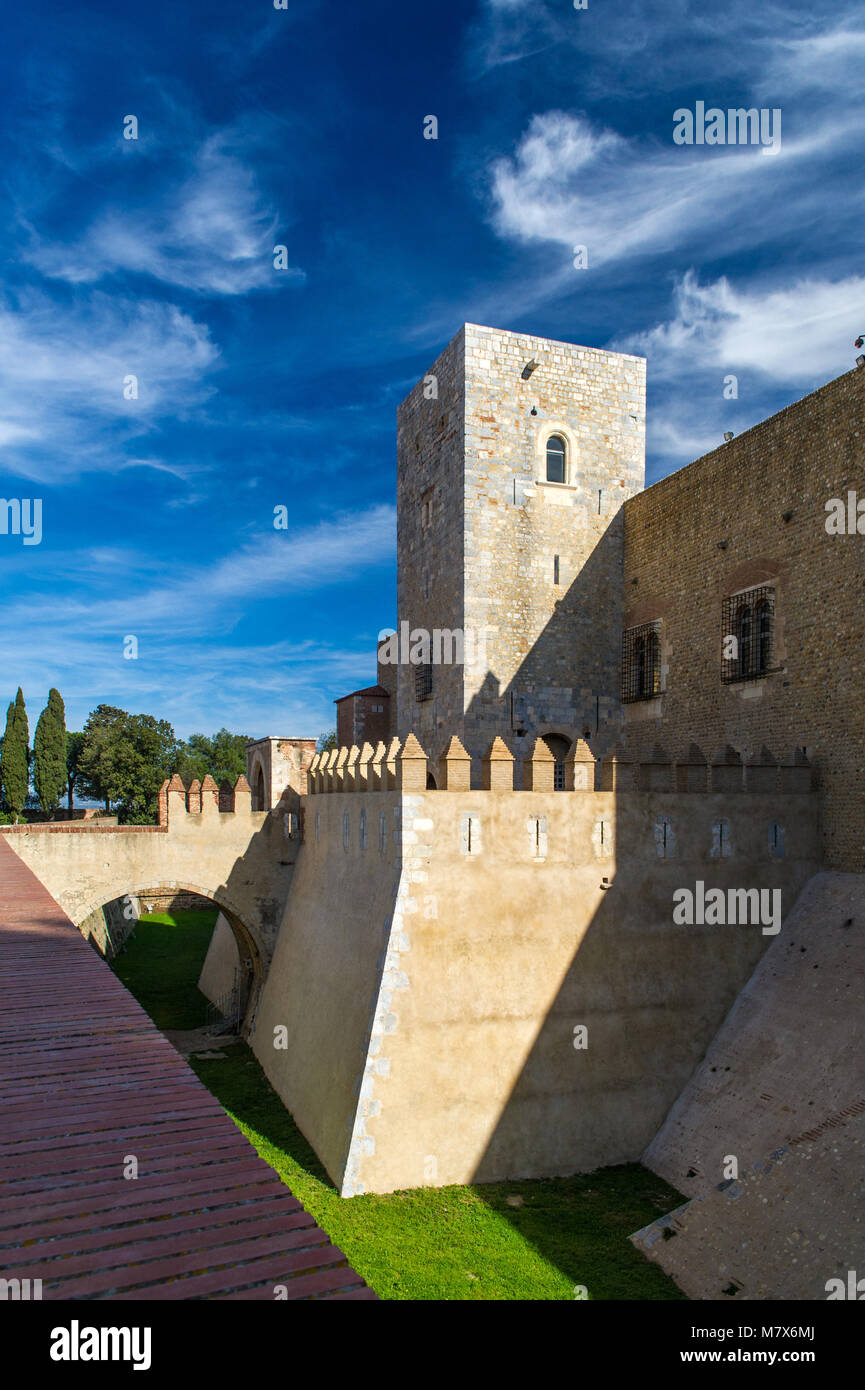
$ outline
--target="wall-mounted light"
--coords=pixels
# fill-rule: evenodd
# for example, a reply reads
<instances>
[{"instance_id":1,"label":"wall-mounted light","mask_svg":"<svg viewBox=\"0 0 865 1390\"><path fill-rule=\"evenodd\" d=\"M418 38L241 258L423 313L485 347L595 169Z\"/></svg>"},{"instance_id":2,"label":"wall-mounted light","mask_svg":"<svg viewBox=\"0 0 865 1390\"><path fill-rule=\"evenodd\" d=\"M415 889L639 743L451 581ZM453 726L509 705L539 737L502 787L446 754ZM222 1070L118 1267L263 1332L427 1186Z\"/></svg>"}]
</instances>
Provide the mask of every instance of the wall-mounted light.
<instances>
[{"instance_id":1,"label":"wall-mounted light","mask_svg":"<svg viewBox=\"0 0 865 1390\"><path fill-rule=\"evenodd\" d=\"M734 437L733 431L726 431L724 434L724 442L730 442Z\"/></svg>"},{"instance_id":2,"label":"wall-mounted light","mask_svg":"<svg viewBox=\"0 0 865 1390\"><path fill-rule=\"evenodd\" d=\"M861 367L865 366L865 355L859 355L856 359L856 363L857 367Z\"/></svg>"},{"instance_id":3,"label":"wall-mounted light","mask_svg":"<svg viewBox=\"0 0 865 1390\"><path fill-rule=\"evenodd\" d=\"M537 416L538 412L536 407L532 406L530 413L533 416Z\"/></svg>"},{"instance_id":4,"label":"wall-mounted light","mask_svg":"<svg viewBox=\"0 0 865 1390\"><path fill-rule=\"evenodd\" d=\"M726 550L728 543L726 540L717 542L717 548L721 550Z\"/></svg>"}]
</instances>

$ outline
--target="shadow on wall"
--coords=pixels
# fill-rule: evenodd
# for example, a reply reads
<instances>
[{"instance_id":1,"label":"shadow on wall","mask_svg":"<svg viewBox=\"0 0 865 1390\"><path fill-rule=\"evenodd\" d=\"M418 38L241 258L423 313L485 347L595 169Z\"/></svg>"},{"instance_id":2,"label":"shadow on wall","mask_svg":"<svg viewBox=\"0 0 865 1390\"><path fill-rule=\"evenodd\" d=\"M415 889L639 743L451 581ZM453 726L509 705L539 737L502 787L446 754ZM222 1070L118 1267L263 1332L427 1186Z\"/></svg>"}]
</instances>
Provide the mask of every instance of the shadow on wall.
<instances>
[{"instance_id":1,"label":"shadow on wall","mask_svg":"<svg viewBox=\"0 0 865 1390\"><path fill-rule=\"evenodd\" d=\"M619 735L621 638L623 607L622 587L624 518L621 509L610 521L570 586L560 589L554 612L534 643L525 638L526 651L513 678L502 687L497 676L490 670L468 704L464 720L466 749L472 754L472 785L480 786L480 757L493 736L502 734L519 760L527 754L536 735L550 733L567 739L586 738L597 758L602 757ZM519 613L505 636L515 645L521 641ZM444 748L432 747L426 750L435 758Z\"/></svg>"},{"instance_id":2,"label":"shadow on wall","mask_svg":"<svg viewBox=\"0 0 865 1390\"><path fill-rule=\"evenodd\" d=\"M182 797L175 791L176 803L169 808L169 832L179 824L182 837L176 863L159 867L172 880L168 884L130 867L128 891L79 919L79 929L102 954L110 958L121 949L141 913L197 910L214 907L219 909L234 935L239 961L243 1036L249 1035L253 1029L256 1011L291 885L300 844L300 815L286 808L299 803L296 794L283 799L274 810L263 816L247 842L245 851L234 860L223 883L182 881L191 868L200 870L204 878L208 863L206 852L220 823L236 813L226 812L205 822L185 808ZM112 878L117 882L120 860L116 861ZM226 855L215 858L224 872ZM109 847L116 849L125 842L122 836ZM204 835L199 855L195 836ZM96 842L89 838L87 848L92 849Z\"/></svg>"},{"instance_id":3,"label":"shadow on wall","mask_svg":"<svg viewBox=\"0 0 865 1390\"><path fill-rule=\"evenodd\" d=\"M615 817L616 859L621 868L604 880L604 861L598 860L596 883L584 887L590 906L565 972L507 1095L472 1179L477 1183L506 1181L509 1174L588 1172L638 1160L697 1067L774 935L764 934L761 924L676 925L673 920L673 892L701 880L726 892L754 886L782 890L784 921L809 878L818 870L810 796L786 798L787 858L780 860L769 857L767 830L778 807L769 796L738 796L735 845L742 851L718 858L706 825L729 814L730 798L722 793L694 796L695 817L688 823L688 797L659 793L647 798L624 793L617 799ZM566 919L555 900L557 881L541 881L531 894L508 890L506 869L496 929L503 979L528 977L540 954L556 976L555 957L565 949ZM660 857L652 828L666 820L678 830L676 858ZM463 921L484 911L470 890ZM465 940L455 931L450 948L464 954ZM556 1262L559 1252L555 1243L543 1252Z\"/></svg>"}]
</instances>

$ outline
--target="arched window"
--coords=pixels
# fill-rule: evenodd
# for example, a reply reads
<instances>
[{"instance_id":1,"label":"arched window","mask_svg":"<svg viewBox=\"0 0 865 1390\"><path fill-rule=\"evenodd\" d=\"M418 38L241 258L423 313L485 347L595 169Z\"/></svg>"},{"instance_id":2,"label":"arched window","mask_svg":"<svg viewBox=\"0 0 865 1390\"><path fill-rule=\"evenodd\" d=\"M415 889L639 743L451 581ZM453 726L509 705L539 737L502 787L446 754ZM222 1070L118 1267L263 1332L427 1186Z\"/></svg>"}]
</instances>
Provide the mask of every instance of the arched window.
<instances>
[{"instance_id":1,"label":"arched window","mask_svg":"<svg viewBox=\"0 0 865 1390\"><path fill-rule=\"evenodd\" d=\"M566 447L564 439L558 435L553 435L548 439L546 449L546 478L547 482L562 483L566 482Z\"/></svg>"},{"instance_id":2,"label":"arched window","mask_svg":"<svg viewBox=\"0 0 865 1390\"><path fill-rule=\"evenodd\" d=\"M722 640L723 650L721 674L724 682L751 681L773 672L773 632L775 621L775 590L770 586L757 586L749 590L728 596L724 601L722 619Z\"/></svg>"}]
</instances>

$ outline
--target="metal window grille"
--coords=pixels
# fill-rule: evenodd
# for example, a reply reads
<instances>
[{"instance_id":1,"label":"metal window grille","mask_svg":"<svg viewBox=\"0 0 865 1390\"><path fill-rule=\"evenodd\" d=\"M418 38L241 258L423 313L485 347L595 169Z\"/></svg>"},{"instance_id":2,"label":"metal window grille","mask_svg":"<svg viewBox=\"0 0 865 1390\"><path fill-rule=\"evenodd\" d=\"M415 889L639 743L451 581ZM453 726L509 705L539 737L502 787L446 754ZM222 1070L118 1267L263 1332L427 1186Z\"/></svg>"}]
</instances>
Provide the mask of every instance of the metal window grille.
<instances>
[{"instance_id":1,"label":"metal window grille","mask_svg":"<svg viewBox=\"0 0 865 1390\"><path fill-rule=\"evenodd\" d=\"M622 702L633 702L651 699L660 692L660 622L654 622L627 629L623 635L622 660Z\"/></svg>"},{"instance_id":2,"label":"metal window grille","mask_svg":"<svg viewBox=\"0 0 865 1390\"><path fill-rule=\"evenodd\" d=\"M773 664L774 629L775 625L775 591L773 587L760 586L724 599L722 625L722 680L726 683L757 679L777 669Z\"/></svg>"},{"instance_id":3,"label":"metal window grille","mask_svg":"<svg viewBox=\"0 0 865 1390\"><path fill-rule=\"evenodd\" d=\"M554 790L565 790L565 764L563 760L556 760L554 764L554 772L553 776Z\"/></svg>"},{"instance_id":4,"label":"metal window grille","mask_svg":"<svg viewBox=\"0 0 865 1390\"><path fill-rule=\"evenodd\" d=\"M416 700L421 701L431 698L432 694L432 663L424 663L417 666L415 672L415 694Z\"/></svg>"}]
</instances>

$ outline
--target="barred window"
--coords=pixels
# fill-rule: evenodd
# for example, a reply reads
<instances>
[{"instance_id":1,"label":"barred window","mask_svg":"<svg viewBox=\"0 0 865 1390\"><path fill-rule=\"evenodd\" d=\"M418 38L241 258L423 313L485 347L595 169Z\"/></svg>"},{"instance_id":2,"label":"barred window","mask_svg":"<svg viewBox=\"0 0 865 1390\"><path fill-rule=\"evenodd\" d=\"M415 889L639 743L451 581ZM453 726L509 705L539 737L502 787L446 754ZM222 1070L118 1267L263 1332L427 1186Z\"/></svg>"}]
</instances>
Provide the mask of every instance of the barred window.
<instances>
[{"instance_id":1,"label":"barred window","mask_svg":"<svg viewBox=\"0 0 865 1390\"><path fill-rule=\"evenodd\" d=\"M561 735L550 734L544 736L544 740L554 759L554 770L553 790L565 790L565 763L570 747L570 740Z\"/></svg>"},{"instance_id":2,"label":"barred window","mask_svg":"<svg viewBox=\"0 0 865 1390\"><path fill-rule=\"evenodd\" d=\"M727 683L757 679L777 668L773 666L773 645L775 610L775 589L770 587L760 586L726 598L724 602L722 642L722 680Z\"/></svg>"},{"instance_id":3,"label":"barred window","mask_svg":"<svg viewBox=\"0 0 865 1390\"><path fill-rule=\"evenodd\" d=\"M415 670L415 696L417 701L423 701L430 698L432 694L432 663L424 663L417 666Z\"/></svg>"},{"instance_id":4,"label":"barred window","mask_svg":"<svg viewBox=\"0 0 865 1390\"><path fill-rule=\"evenodd\" d=\"M623 635L622 670L622 702L633 702L651 699L660 692L660 622L654 622L627 629Z\"/></svg>"}]
</instances>

